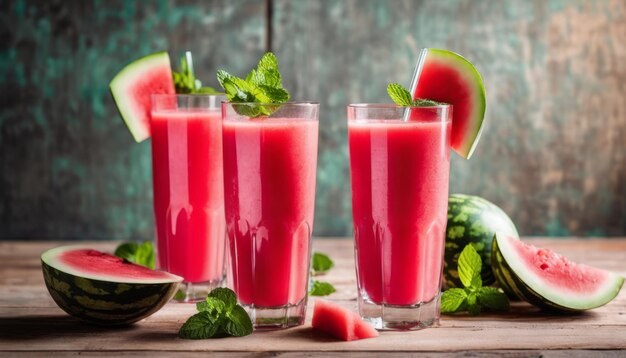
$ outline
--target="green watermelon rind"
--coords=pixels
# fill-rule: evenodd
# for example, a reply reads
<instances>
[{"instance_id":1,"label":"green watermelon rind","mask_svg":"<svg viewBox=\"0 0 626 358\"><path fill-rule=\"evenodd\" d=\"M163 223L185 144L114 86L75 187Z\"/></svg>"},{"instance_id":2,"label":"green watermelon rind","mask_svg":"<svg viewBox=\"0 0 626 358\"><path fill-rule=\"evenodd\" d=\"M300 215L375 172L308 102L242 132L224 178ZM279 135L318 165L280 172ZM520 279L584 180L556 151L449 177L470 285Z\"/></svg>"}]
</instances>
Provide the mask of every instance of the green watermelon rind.
<instances>
[{"instance_id":1,"label":"green watermelon rind","mask_svg":"<svg viewBox=\"0 0 626 358\"><path fill-rule=\"evenodd\" d=\"M607 304L617 296L624 283L624 278L608 271L608 277L603 289L599 289L594 297L587 297L583 298L548 287L530 273L524 266L523 261L514 251L511 245L507 245L507 235L497 233L494 236L492 248L492 262L494 266L494 272L499 283L504 290L513 293L519 298L539 307L552 311L575 312L593 309Z\"/></svg>"},{"instance_id":2,"label":"green watermelon rind","mask_svg":"<svg viewBox=\"0 0 626 358\"><path fill-rule=\"evenodd\" d=\"M491 285L496 281L491 265L491 245L494 232L506 230L507 234L518 236L517 228L505 212L496 205L481 197L462 194L450 194L448 201L448 220L446 228L446 234L443 289L462 287L457 270L458 258L465 245L472 244L479 253L483 261L481 276L484 285ZM491 219L489 223L493 225L493 217L499 220L493 231L485 231L485 235L471 235L472 224L478 219L472 217L481 214L490 216ZM467 216L464 222L453 221L457 217L464 212ZM464 228L462 236L457 238L452 232L460 228ZM476 212L468 212L470 207Z\"/></svg>"},{"instance_id":3,"label":"green watermelon rind","mask_svg":"<svg viewBox=\"0 0 626 358\"><path fill-rule=\"evenodd\" d=\"M114 77L109 86L112 95L119 113L134 139L138 143L150 137L150 131L141 121L137 119L136 109L131 97L127 95L128 88L146 73L152 70L166 70L171 72L171 67L169 55L166 51L151 54L140 58L127 65Z\"/></svg>"},{"instance_id":4,"label":"green watermelon rind","mask_svg":"<svg viewBox=\"0 0 626 358\"><path fill-rule=\"evenodd\" d=\"M453 148L458 154L467 159L471 157L480 139L484 126L484 117L486 110L486 94L482 78L474 65L462 56L453 52L444 49L428 48L428 56L432 56L440 62L445 62L456 70L465 78L468 85L473 85L471 92L473 96L471 103L473 110L471 117L467 119L471 123L469 132L465 133L462 147L458 148Z\"/></svg>"},{"instance_id":5,"label":"green watermelon rind","mask_svg":"<svg viewBox=\"0 0 626 358\"><path fill-rule=\"evenodd\" d=\"M42 270L45 283L50 295L58 306L64 311L88 323L105 326L119 326L131 324L147 317L156 312L168 302L176 292L182 278L166 272L168 279L150 280L119 278L115 281L110 279L111 275L95 275L91 273L82 273L78 270L70 269L53 258L66 250L85 247L78 245L69 245L46 251L41 258Z\"/></svg>"}]
</instances>

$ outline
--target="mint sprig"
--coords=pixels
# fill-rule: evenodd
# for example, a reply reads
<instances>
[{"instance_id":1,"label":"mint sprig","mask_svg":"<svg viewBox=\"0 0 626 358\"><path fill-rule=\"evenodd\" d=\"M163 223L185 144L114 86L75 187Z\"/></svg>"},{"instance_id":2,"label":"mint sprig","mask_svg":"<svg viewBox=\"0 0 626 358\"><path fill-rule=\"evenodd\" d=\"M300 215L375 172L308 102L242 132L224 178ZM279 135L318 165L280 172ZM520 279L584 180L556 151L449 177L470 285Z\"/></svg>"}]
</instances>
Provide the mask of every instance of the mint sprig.
<instances>
[{"instance_id":1,"label":"mint sprig","mask_svg":"<svg viewBox=\"0 0 626 358\"><path fill-rule=\"evenodd\" d=\"M329 256L323 253L319 252L314 252L312 256L311 263L311 276L316 276L323 275L329 271L334 266L334 262L330 258ZM314 296L326 296L336 292L335 287L330 283L311 279L309 287L309 295Z\"/></svg>"},{"instance_id":2,"label":"mint sprig","mask_svg":"<svg viewBox=\"0 0 626 358\"><path fill-rule=\"evenodd\" d=\"M252 323L248 315L243 307L237 303L236 295L233 291L227 288L214 288L208 295L205 301L197 302L196 307L199 312L188 319L179 330L179 337L186 339L198 339L217 338L231 336L239 337L248 335L252 333L253 329Z\"/></svg>"},{"instance_id":3,"label":"mint sprig","mask_svg":"<svg viewBox=\"0 0 626 358\"><path fill-rule=\"evenodd\" d=\"M460 278L464 288L453 288L443 292L441 300L441 312L449 314L467 311L470 315L479 315L484 309L493 310L506 310L509 306L509 302L508 298L500 289L492 287L483 287L480 275L482 264L481 257L470 243L464 248L459 257L458 262L458 270Z\"/></svg>"},{"instance_id":4,"label":"mint sprig","mask_svg":"<svg viewBox=\"0 0 626 358\"><path fill-rule=\"evenodd\" d=\"M155 251L152 243L148 241L142 243L128 242L120 244L114 251L114 255L121 258L139 265L147 267L151 269L155 269Z\"/></svg>"},{"instance_id":5,"label":"mint sprig","mask_svg":"<svg viewBox=\"0 0 626 358\"><path fill-rule=\"evenodd\" d=\"M212 87L202 86L202 82L195 77L191 52L187 51L180 61L180 72L172 71L172 75L175 87L176 94L205 94L209 95L218 94L222 94Z\"/></svg>"},{"instance_id":6,"label":"mint sprig","mask_svg":"<svg viewBox=\"0 0 626 358\"><path fill-rule=\"evenodd\" d=\"M397 83L390 83L387 88L387 91L390 97L398 106L407 107L426 107L442 105L443 103L432 100L419 98L413 99L409 91L403 86Z\"/></svg>"},{"instance_id":7,"label":"mint sprig","mask_svg":"<svg viewBox=\"0 0 626 358\"><path fill-rule=\"evenodd\" d=\"M286 102L290 99L290 95L282 86L282 77L278 68L278 61L275 55L268 51L260 60L256 69L252 69L244 79L234 76L223 70L217 71L217 78L219 83L223 87L229 102L234 103L233 107L238 114L250 117L269 116L278 108L278 105ZM257 105L252 103L273 104L277 106L265 105ZM243 103L238 105L235 103Z\"/></svg>"},{"instance_id":8,"label":"mint sprig","mask_svg":"<svg viewBox=\"0 0 626 358\"><path fill-rule=\"evenodd\" d=\"M311 274L314 276L325 274L327 272L334 266L334 262L327 255L320 252L314 252L312 256L311 269Z\"/></svg>"},{"instance_id":9,"label":"mint sprig","mask_svg":"<svg viewBox=\"0 0 626 358\"><path fill-rule=\"evenodd\" d=\"M315 280L314 282L313 280L313 285L309 292L309 295L314 296L326 296L336 292L336 290L333 285L327 282Z\"/></svg>"}]
</instances>

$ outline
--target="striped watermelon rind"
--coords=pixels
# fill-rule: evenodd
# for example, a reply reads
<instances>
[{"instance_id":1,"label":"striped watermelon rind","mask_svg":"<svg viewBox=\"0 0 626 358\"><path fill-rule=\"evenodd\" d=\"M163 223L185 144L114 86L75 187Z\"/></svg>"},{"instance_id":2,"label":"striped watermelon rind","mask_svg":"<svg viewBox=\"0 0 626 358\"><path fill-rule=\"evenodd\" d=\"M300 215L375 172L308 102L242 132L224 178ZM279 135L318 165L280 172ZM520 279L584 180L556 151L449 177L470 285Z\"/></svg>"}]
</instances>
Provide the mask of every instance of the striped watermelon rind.
<instances>
[{"instance_id":1,"label":"striped watermelon rind","mask_svg":"<svg viewBox=\"0 0 626 358\"><path fill-rule=\"evenodd\" d=\"M109 86L112 95L121 116L136 142L141 142L151 136L150 120L151 104L151 94L175 94L175 90L168 52L158 52L138 59L127 65L114 77Z\"/></svg>"},{"instance_id":2,"label":"striped watermelon rind","mask_svg":"<svg viewBox=\"0 0 626 358\"><path fill-rule=\"evenodd\" d=\"M536 306L550 311L563 312L577 312L592 309L605 305L616 297L624 283L624 278L616 274L598 269L593 270L603 271L606 275L603 285L595 294L584 295L561 291L557 288L550 287L548 283L544 282L533 275L520 258L510 241L518 239L502 233L496 233L493 238L492 251L492 259L493 269L499 284L507 293L512 293L517 297Z\"/></svg>"},{"instance_id":3,"label":"striped watermelon rind","mask_svg":"<svg viewBox=\"0 0 626 358\"><path fill-rule=\"evenodd\" d=\"M453 119L451 139L451 145L455 152L464 158L469 159L475 150L481 136L484 126L484 119L486 108L486 94L482 78L480 74L472 63L462 56L454 52L448 50L432 48L423 49L417 64L410 90L414 98L425 98L453 105Z\"/></svg>"},{"instance_id":4,"label":"striped watermelon rind","mask_svg":"<svg viewBox=\"0 0 626 358\"><path fill-rule=\"evenodd\" d=\"M495 232L499 231L518 236L517 229L506 213L496 205L481 197L462 194L450 194L448 201L448 218L446 233L443 288L446 289L458 287L463 287L459 277L457 269L459 256L466 245L471 244L480 255L483 262L481 276L484 285L491 285L496 281L491 267L492 239Z\"/></svg>"},{"instance_id":5,"label":"striped watermelon rind","mask_svg":"<svg viewBox=\"0 0 626 358\"><path fill-rule=\"evenodd\" d=\"M41 256L42 268L45 284L52 298L59 307L69 314L89 323L105 326L117 326L131 324L149 316L157 311L167 303L175 293L182 278L168 273L169 278L156 280L150 279L145 282L138 278L131 280L122 278L116 282L111 280L111 274L102 276L107 278L100 280L92 273L78 274L76 270L69 269L55 262L54 257L67 250L76 248L79 246L66 246L47 251Z\"/></svg>"}]
</instances>

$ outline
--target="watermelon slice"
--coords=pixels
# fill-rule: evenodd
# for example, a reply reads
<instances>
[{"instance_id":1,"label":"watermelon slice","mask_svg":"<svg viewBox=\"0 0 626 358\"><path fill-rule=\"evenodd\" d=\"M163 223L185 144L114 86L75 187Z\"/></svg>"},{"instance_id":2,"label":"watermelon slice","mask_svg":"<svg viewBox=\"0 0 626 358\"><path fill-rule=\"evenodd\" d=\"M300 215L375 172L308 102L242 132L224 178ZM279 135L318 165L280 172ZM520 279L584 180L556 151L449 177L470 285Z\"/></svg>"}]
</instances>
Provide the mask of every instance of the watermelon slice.
<instances>
[{"instance_id":1,"label":"watermelon slice","mask_svg":"<svg viewBox=\"0 0 626 358\"><path fill-rule=\"evenodd\" d=\"M457 153L466 159L470 158L479 140L482 130L486 105L485 92L481 76L473 65L463 57L451 51L430 48L422 50L413 76L410 91L414 98L429 99L453 105L453 119L451 139L451 146Z\"/></svg>"},{"instance_id":2,"label":"watermelon slice","mask_svg":"<svg viewBox=\"0 0 626 358\"><path fill-rule=\"evenodd\" d=\"M349 341L361 339L377 337L379 334L371 325L361 319L359 315L336 304L325 300L318 299L315 304L312 322L313 328L322 331L345 341Z\"/></svg>"},{"instance_id":3,"label":"watermelon slice","mask_svg":"<svg viewBox=\"0 0 626 358\"><path fill-rule=\"evenodd\" d=\"M607 271L572 262L551 250L538 248L534 246L523 242L515 237L497 232L492 245L492 263L496 277L501 286L506 287L522 299L532 304L549 310L564 311L580 311L596 308L606 304L616 297L624 282L624 278Z\"/></svg>"},{"instance_id":4,"label":"watermelon slice","mask_svg":"<svg viewBox=\"0 0 626 358\"><path fill-rule=\"evenodd\" d=\"M175 94L175 90L168 52L159 52L139 59L128 65L117 74L110 83L111 92L120 114L136 142L140 142L150 137L150 126L151 94Z\"/></svg>"},{"instance_id":5,"label":"watermelon slice","mask_svg":"<svg viewBox=\"0 0 626 358\"><path fill-rule=\"evenodd\" d=\"M63 246L46 251L41 257L44 279L50 294L59 307L68 313L90 323L102 325L126 325L145 318L160 309L174 294L182 278L166 272L153 270L106 253L80 246Z\"/></svg>"}]
</instances>

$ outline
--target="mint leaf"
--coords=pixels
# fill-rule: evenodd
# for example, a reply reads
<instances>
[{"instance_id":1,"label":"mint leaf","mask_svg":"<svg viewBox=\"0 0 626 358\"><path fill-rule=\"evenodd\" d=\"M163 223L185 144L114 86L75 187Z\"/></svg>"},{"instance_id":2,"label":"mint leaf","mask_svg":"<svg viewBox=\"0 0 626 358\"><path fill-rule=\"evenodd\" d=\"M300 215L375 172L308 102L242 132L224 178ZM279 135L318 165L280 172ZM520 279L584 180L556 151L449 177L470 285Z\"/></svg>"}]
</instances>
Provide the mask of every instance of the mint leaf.
<instances>
[{"instance_id":1,"label":"mint leaf","mask_svg":"<svg viewBox=\"0 0 626 358\"><path fill-rule=\"evenodd\" d=\"M428 99L420 99L418 98L413 101L412 106L415 107L427 107L444 105L444 103Z\"/></svg>"},{"instance_id":2,"label":"mint leaf","mask_svg":"<svg viewBox=\"0 0 626 358\"><path fill-rule=\"evenodd\" d=\"M207 298L207 302L210 303L210 299L214 298L223 302L225 306L225 310L228 311L237 305L237 298L234 292L227 288L215 288L208 294Z\"/></svg>"},{"instance_id":3,"label":"mint leaf","mask_svg":"<svg viewBox=\"0 0 626 358\"><path fill-rule=\"evenodd\" d=\"M116 249L114 253L115 256L122 258L139 265L147 267L151 269L155 269L155 253L154 248L151 242L146 241L146 242L140 244L132 242L124 243L120 244Z\"/></svg>"},{"instance_id":4,"label":"mint leaf","mask_svg":"<svg viewBox=\"0 0 626 358\"><path fill-rule=\"evenodd\" d=\"M390 83L387 88L387 91L390 97L398 106L409 107L423 107L438 106L443 104L443 103L428 99L413 99L411 93L403 86L399 84L395 83Z\"/></svg>"},{"instance_id":5,"label":"mint leaf","mask_svg":"<svg viewBox=\"0 0 626 358\"><path fill-rule=\"evenodd\" d=\"M482 309L480 305L478 304L473 304L475 305L470 305L467 310L470 315L475 315L473 316L479 315L482 311Z\"/></svg>"},{"instance_id":6,"label":"mint leaf","mask_svg":"<svg viewBox=\"0 0 626 358\"><path fill-rule=\"evenodd\" d=\"M336 292L336 290L333 285L327 282L319 281L315 280L313 283L313 286L309 292L309 295L314 296L326 296Z\"/></svg>"},{"instance_id":7,"label":"mint leaf","mask_svg":"<svg viewBox=\"0 0 626 358\"><path fill-rule=\"evenodd\" d=\"M478 292L478 302L483 306L489 309L494 310L507 310L510 304L508 297L499 289L494 287L481 287Z\"/></svg>"},{"instance_id":8,"label":"mint leaf","mask_svg":"<svg viewBox=\"0 0 626 358\"><path fill-rule=\"evenodd\" d=\"M147 241L139 245L138 246L137 251L135 255L136 261L139 264L147 267L153 269L155 268L155 251L152 243Z\"/></svg>"},{"instance_id":9,"label":"mint leaf","mask_svg":"<svg viewBox=\"0 0 626 358\"><path fill-rule=\"evenodd\" d=\"M208 296L205 301L197 302L196 305L197 310L201 312L208 312L212 316L218 317L221 314L226 312L231 309L231 307L227 307L226 303L219 298L213 297Z\"/></svg>"},{"instance_id":10,"label":"mint leaf","mask_svg":"<svg viewBox=\"0 0 626 358\"><path fill-rule=\"evenodd\" d=\"M465 287L464 289L458 288L449 289L442 294L441 303L441 313L452 313L466 311L472 315L479 315L484 309L495 310L506 310L509 306L509 301L507 296L499 289L492 287L483 287L480 275L482 263L480 256L472 245L466 245L458 259L458 270L460 279Z\"/></svg>"},{"instance_id":11,"label":"mint leaf","mask_svg":"<svg viewBox=\"0 0 626 358\"><path fill-rule=\"evenodd\" d=\"M231 290L227 288L216 288L210 292L205 300L196 304L196 307L200 312L189 318L179 331L179 337L189 339L196 339L215 338L229 336L243 336L252 333L253 328L252 323L244 308L237 304L237 299L235 293Z\"/></svg>"},{"instance_id":12,"label":"mint leaf","mask_svg":"<svg viewBox=\"0 0 626 358\"><path fill-rule=\"evenodd\" d=\"M413 102L412 97L410 93L406 88L399 84L395 83L390 83L387 88L387 91L391 99L399 106L411 106Z\"/></svg>"},{"instance_id":13,"label":"mint leaf","mask_svg":"<svg viewBox=\"0 0 626 358\"><path fill-rule=\"evenodd\" d=\"M259 61L259 63L257 67L259 72L267 73L273 71L277 71L278 69L278 61L275 55L271 52L266 52Z\"/></svg>"},{"instance_id":14,"label":"mint leaf","mask_svg":"<svg viewBox=\"0 0 626 358\"><path fill-rule=\"evenodd\" d=\"M458 288L453 288L446 291L442 293L440 308L442 313L454 313L465 310L467 305L467 294L464 289Z\"/></svg>"},{"instance_id":15,"label":"mint leaf","mask_svg":"<svg viewBox=\"0 0 626 358\"><path fill-rule=\"evenodd\" d=\"M253 330L253 326L251 321L247 313L243 307L239 305L233 307L231 311L226 313L227 321L224 328L226 333L232 336L238 337L247 335L251 334Z\"/></svg>"},{"instance_id":16,"label":"mint leaf","mask_svg":"<svg viewBox=\"0 0 626 358\"><path fill-rule=\"evenodd\" d=\"M186 94L193 93L196 88L196 82L195 75L193 71L193 63L188 63L188 59L191 60L191 53L187 51L186 56L181 58L179 68L180 72L172 71L172 75L176 92L180 94Z\"/></svg>"},{"instance_id":17,"label":"mint leaf","mask_svg":"<svg viewBox=\"0 0 626 358\"><path fill-rule=\"evenodd\" d=\"M233 76L222 70L219 70L217 75L219 83L225 90L226 95L229 101L236 103L239 102L254 102L257 98L256 94L260 91L246 81L234 76Z\"/></svg>"},{"instance_id":18,"label":"mint leaf","mask_svg":"<svg viewBox=\"0 0 626 358\"><path fill-rule=\"evenodd\" d=\"M289 94L282 86L282 78L278 68L278 61L274 53L268 52L260 60L256 69L252 69L244 79L234 76L223 70L217 71L217 77L218 81L225 91L227 99L232 103L249 103L238 106L233 105L234 110L240 115L250 117L267 116L272 114L278 108L273 106L267 106L267 104L279 104L287 102L290 98ZM266 105L255 105L250 103L261 103Z\"/></svg>"},{"instance_id":19,"label":"mint leaf","mask_svg":"<svg viewBox=\"0 0 626 358\"><path fill-rule=\"evenodd\" d=\"M271 52L267 52L260 60L253 81L258 85L265 85L270 87L281 88L282 86L282 80L281 75L278 68L278 61L275 55Z\"/></svg>"},{"instance_id":20,"label":"mint leaf","mask_svg":"<svg viewBox=\"0 0 626 358\"><path fill-rule=\"evenodd\" d=\"M114 255L132 262L134 262L135 256L135 254L138 248L138 244L133 242L129 242L127 243L123 243L117 246L115 250Z\"/></svg>"},{"instance_id":21,"label":"mint leaf","mask_svg":"<svg viewBox=\"0 0 626 358\"><path fill-rule=\"evenodd\" d=\"M482 263L480 256L471 244L465 246L458 259L458 271L460 280L465 287L472 288L480 288L482 285L482 281L480 275Z\"/></svg>"},{"instance_id":22,"label":"mint leaf","mask_svg":"<svg viewBox=\"0 0 626 358\"><path fill-rule=\"evenodd\" d=\"M322 253L318 252L314 252L312 256L312 260L311 264L312 268L312 275L316 276L317 275L324 274L334 266L334 262L326 255Z\"/></svg>"},{"instance_id":23,"label":"mint leaf","mask_svg":"<svg viewBox=\"0 0 626 358\"><path fill-rule=\"evenodd\" d=\"M258 116L269 115L268 111L262 106L257 105L253 104L237 104L233 103L233 107L236 112L240 115L253 118Z\"/></svg>"},{"instance_id":24,"label":"mint leaf","mask_svg":"<svg viewBox=\"0 0 626 358\"><path fill-rule=\"evenodd\" d=\"M172 77L174 84L176 93L179 94L221 94L220 92L211 87L203 86L201 81L195 77L191 52L187 51L180 61L180 72L172 71Z\"/></svg>"},{"instance_id":25,"label":"mint leaf","mask_svg":"<svg viewBox=\"0 0 626 358\"><path fill-rule=\"evenodd\" d=\"M214 324L214 321L208 312L201 312L194 315L187 320L179 330L179 337L186 339L204 339L213 337L220 331L220 324Z\"/></svg>"},{"instance_id":26,"label":"mint leaf","mask_svg":"<svg viewBox=\"0 0 626 358\"><path fill-rule=\"evenodd\" d=\"M211 87L204 86L200 86L202 87L197 88L195 92L196 94L215 95L219 95L223 94L223 93Z\"/></svg>"},{"instance_id":27,"label":"mint leaf","mask_svg":"<svg viewBox=\"0 0 626 358\"><path fill-rule=\"evenodd\" d=\"M181 301L185 300L187 296L184 290L180 289L179 288L174 296L174 300Z\"/></svg>"},{"instance_id":28,"label":"mint leaf","mask_svg":"<svg viewBox=\"0 0 626 358\"><path fill-rule=\"evenodd\" d=\"M468 294L467 299L467 309L469 314L473 315L477 315L481 313L481 307L478 301L478 295L476 292L472 292Z\"/></svg>"},{"instance_id":29,"label":"mint leaf","mask_svg":"<svg viewBox=\"0 0 626 358\"><path fill-rule=\"evenodd\" d=\"M266 85L259 85L259 88L268 99L268 103L282 103L288 101L290 97L289 93L285 89L281 88L273 87Z\"/></svg>"}]
</instances>

